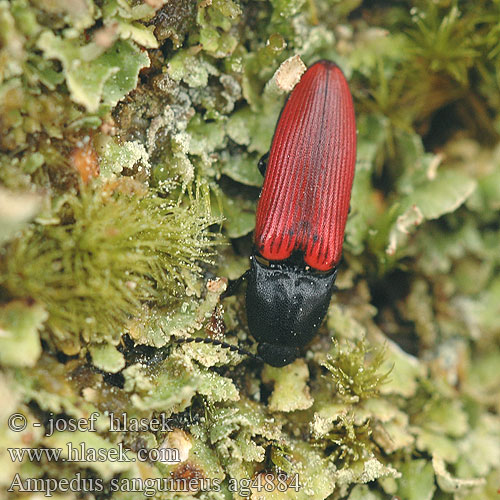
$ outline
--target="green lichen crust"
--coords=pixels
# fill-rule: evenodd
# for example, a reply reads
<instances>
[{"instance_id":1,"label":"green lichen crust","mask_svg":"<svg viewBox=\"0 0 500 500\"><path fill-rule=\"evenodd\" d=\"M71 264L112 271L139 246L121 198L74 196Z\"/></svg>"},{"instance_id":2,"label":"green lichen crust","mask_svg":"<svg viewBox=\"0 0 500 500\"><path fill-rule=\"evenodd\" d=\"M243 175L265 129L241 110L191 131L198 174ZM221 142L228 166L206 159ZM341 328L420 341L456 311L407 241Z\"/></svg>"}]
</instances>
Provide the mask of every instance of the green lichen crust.
<instances>
[{"instance_id":1,"label":"green lichen crust","mask_svg":"<svg viewBox=\"0 0 500 500\"><path fill-rule=\"evenodd\" d=\"M397 3L325 0L0 0L0 466L0 483L11 499L36 497L58 484L52 498L125 500L148 496L160 499L324 499L481 500L497 498L500 485L500 225L500 93L499 2L410 0ZM268 149L283 101L302 67L324 58L337 61L348 78L355 102L358 132L357 165L337 292L317 337L294 363L278 370L216 345L182 342L190 337L211 338L256 351L245 320L243 292L221 300L228 279L235 279L247 269L261 178L256 163ZM129 422L166 420L166 426L112 428L112 417L125 414ZM61 450L61 456L16 460L20 448ZM105 461L89 455L72 462L69 449L102 450ZM17 432L6 425L13 414L25 415L27 429ZM154 450L174 450L178 455L154 455ZM182 480L193 480L191 489L181 492ZM54 419L66 427L52 433ZM125 448L127 460L112 460Z\"/></svg>"}]
</instances>

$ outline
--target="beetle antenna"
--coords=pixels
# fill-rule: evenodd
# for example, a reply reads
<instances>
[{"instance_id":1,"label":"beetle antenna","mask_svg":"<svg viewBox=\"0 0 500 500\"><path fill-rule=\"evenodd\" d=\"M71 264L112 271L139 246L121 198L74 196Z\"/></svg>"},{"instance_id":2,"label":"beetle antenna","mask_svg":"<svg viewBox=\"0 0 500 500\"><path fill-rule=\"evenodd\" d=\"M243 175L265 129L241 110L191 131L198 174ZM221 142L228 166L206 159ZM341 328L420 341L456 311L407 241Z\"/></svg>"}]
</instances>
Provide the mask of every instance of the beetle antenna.
<instances>
[{"instance_id":1,"label":"beetle antenna","mask_svg":"<svg viewBox=\"0 0 500 500\"><path fill-rule=\"evenodd\" d=\"M211 344L217 346L228 349L232 352L236 352L241 355L246 356L261 362L264 362L262 358L247 350L237 346L221 341L215 339L198 337L188 337L186 338L175 338L174 342L179 344L188 343L196 343Z\"/></svg>"},{"instance_id":2,"label":"beetle antenna","mask_svg":"<svg viewBox=\"0 0 500 500\"><path fill-rule=\"evenodd\" d=\"M232 280L228 280L228 284L226 289L220 296L221 300L226 298L227 297L234 295L243 282L247 279L250 274L250 269L246 270L241 276L236 279Z\"/></svg>"}]
</instances>

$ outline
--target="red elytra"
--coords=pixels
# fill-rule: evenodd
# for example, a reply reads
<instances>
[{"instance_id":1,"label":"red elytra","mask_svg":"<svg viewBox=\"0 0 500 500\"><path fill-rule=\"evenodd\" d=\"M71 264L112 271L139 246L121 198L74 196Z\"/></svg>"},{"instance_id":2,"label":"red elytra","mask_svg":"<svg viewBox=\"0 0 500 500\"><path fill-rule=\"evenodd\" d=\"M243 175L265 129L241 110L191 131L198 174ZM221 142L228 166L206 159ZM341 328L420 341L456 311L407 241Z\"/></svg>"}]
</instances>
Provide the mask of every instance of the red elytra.
<instances>
[{"instance_id":1,"label":"red elytra","mask_svg":"<svg viewBox=\"0 0 500 500\"><path fill-rule=\"evenodd\" d=\"M356 157L356 129L353 103L346 79L338 66L328 61L318 61L307 70L290 95L283 109L275 131L268 160L264 183L258 205L254 241L259 254L269 261L281 261L289 258L295 252L303 252L305 264L318 271L328 271L336 266L341 257L345 226L348 214Z\"/></svg>"}]
</instances>

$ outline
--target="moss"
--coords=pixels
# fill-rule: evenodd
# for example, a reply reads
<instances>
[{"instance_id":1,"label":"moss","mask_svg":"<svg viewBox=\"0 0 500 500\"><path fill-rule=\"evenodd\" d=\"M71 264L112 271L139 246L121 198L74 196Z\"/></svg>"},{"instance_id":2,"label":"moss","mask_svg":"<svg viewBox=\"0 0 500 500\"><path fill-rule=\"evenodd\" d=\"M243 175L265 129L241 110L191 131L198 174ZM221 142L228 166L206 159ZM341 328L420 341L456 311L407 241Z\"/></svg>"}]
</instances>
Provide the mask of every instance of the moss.
<instances>
[{"instance_id":1,"label":"moss","mask_svg":"<svg viewBox=\"0 0 500 500\"><path fill-rule=\"evenodd\" d=\"M347 400L351 400L358 401L379 395L380 386L386 382L391 372L384 373L380 370L384 360L384 351L379 348L371 356L371 361L367 364L366 357L369 352L364 338L355 345L348 346L343 348L339 346L338 342L334 341L334 355L327 355L327 360L324 366L331 372L339 395Z\"/></svg>"},{"instance_id":2,"label":"moss","mask_svg":"<svg viewBox=\"0 0 500 500\"><path fill-rule=\"evenodd\" d=\"M156 301L157 305L178 304L185 285L196 294L196 280L201 274L200 261L209 262L214 253L210 249L217 236L207 232L207 228L216 221L209 215L209 207L201 194L182 204L175 199L166 198L159 193L123 193L108 184L100 187L83 188L79 194L67 194L46 217L53 221L48 224L35 224L9 246L3 260L1 285L10 297L28 297L44 306L49 313L48 327L55 342L61 346L69 342L73 348L62 349L72 354L78 351L80 336L86 342L99 342L110 341L116 345L129 318L139 313L142 301Z\"/></svg>"}]
</instances>

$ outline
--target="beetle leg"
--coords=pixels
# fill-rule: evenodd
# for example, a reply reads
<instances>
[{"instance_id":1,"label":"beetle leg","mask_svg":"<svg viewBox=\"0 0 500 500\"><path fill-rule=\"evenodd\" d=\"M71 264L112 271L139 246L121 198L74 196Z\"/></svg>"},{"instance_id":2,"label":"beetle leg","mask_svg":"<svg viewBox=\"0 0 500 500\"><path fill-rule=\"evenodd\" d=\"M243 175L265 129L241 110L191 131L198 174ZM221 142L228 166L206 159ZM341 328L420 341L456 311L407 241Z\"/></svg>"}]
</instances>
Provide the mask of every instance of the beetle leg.
<instances>
[{"instance_id":1,"label":"beetle leg","mask_svg":"<svg viewBox=\"0 0 500 500\"><path fill-rule=\"evenodd\" d=\"M241 276L234 280L228 280L228 284L226 290L221 294L220 298L223 299L229 296L230 296L234 295L237 291L242 282L245 281L248 276L250 272L250 269L246 270Z\"/></svg>"},{"instance_id":2,"label":"beetle leg","mask_svg":"<svg viewBox=\"0 0 500 500\"><path fill-rule=\"evenodd\" d=\"M265 176L266 169L269 156L269 151L263 155L260 159L258 163L258 168L262 176Z\"/></svg>"}]
</instances>

